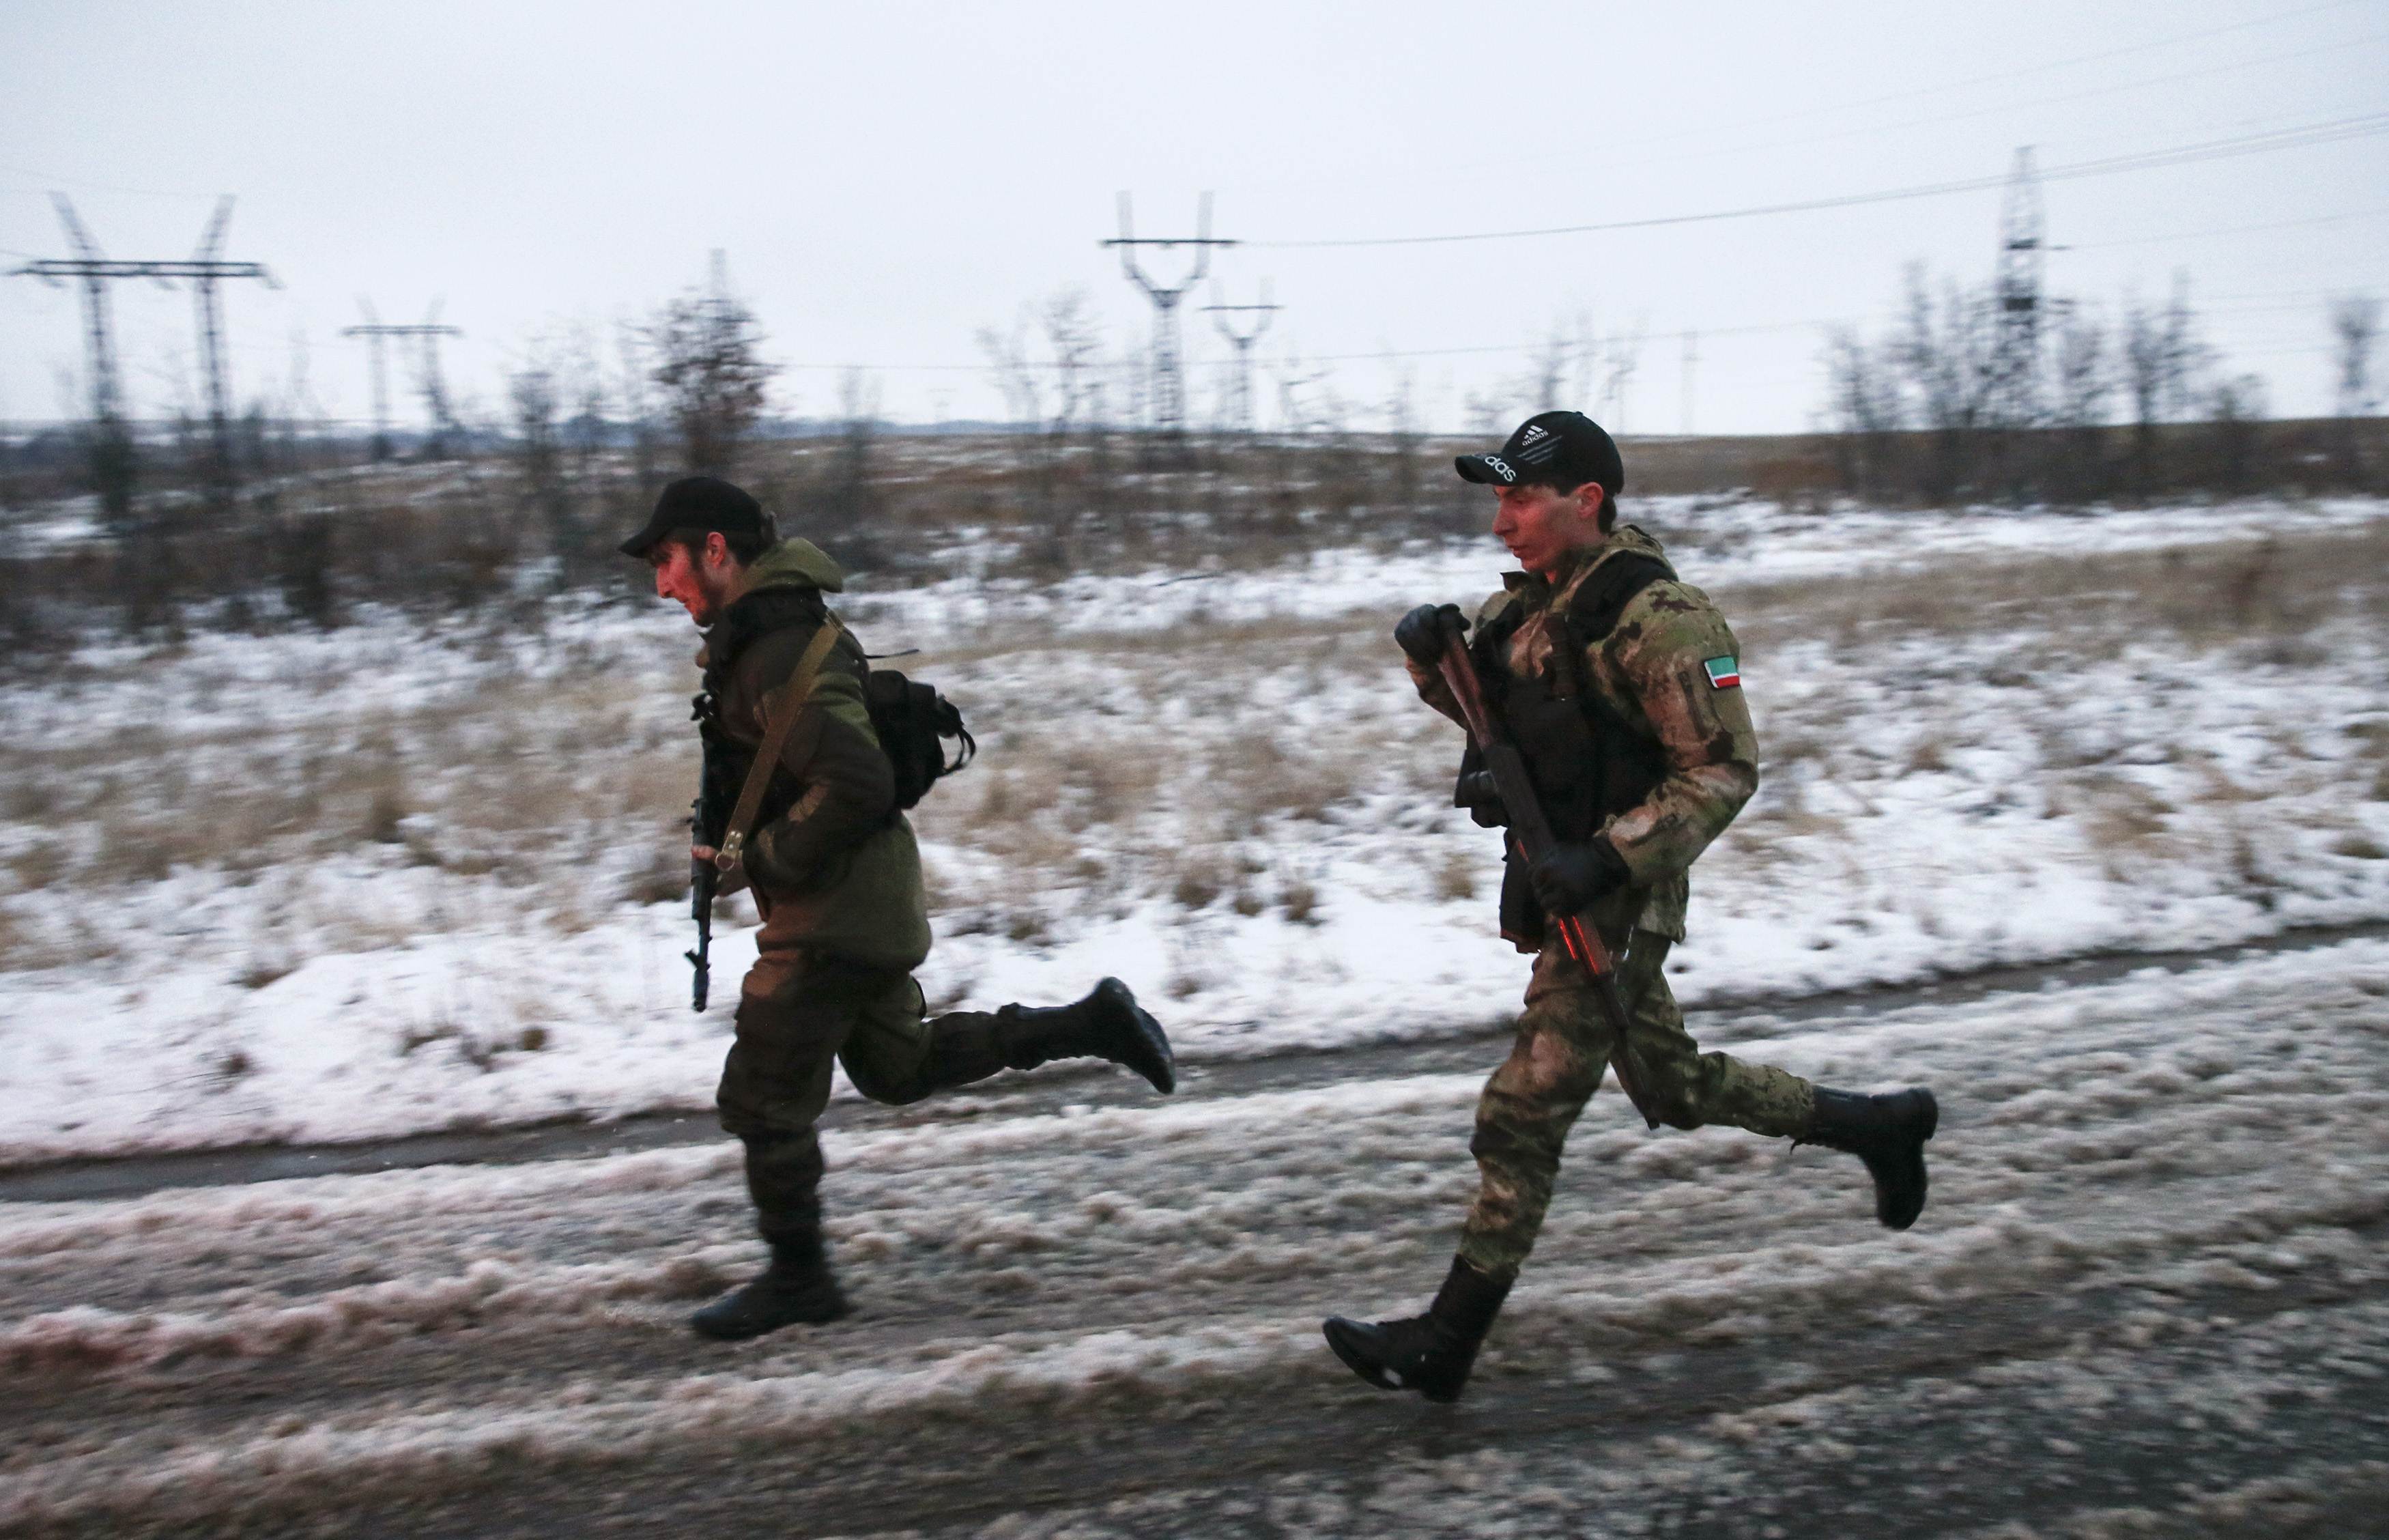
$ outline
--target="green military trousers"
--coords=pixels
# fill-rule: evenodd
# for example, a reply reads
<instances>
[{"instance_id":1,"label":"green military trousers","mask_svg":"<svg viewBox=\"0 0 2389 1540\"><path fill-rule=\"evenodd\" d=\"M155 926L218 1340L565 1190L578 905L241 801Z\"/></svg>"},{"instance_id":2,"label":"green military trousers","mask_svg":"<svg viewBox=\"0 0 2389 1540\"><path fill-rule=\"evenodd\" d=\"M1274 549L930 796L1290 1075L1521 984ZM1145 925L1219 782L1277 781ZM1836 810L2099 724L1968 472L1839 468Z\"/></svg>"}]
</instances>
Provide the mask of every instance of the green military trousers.
<instances>
[{"instance_id":1,"label":"green military trousers","mask_svg":"<svg viewBox=\"0 0 2389 1540\"><path fill-rule=\"evenodd\" d=\"M763 1238L774 1243L798 1240L817 1230L823 1160L815 1126L831 1096L833 1064L842 1062L858 1090L874 1100L901 1106L944 1087L984 1077L1003 1067L1001 1057L984 1046L1001 1031L996 1016L960 1012L928 1020L920 988L906 970L869 967L846 958L801 948L766 947L744 980L735 1033L716 1095L721 1124L746 1144L747 1182Z\"/></svg>"},{"instance_id":2,"label":"green military trousers","mask_svg":"<svg viewBox=\"0 0 2389 1540\"><path fill-rule=\"evenodd\" d=\"M1680 1129L1719 1123L1772 1136L1797 1136L1808 1131L1813 1116L1813 1086L1787 1072L1699 1050L1666 982L1663 967L1671 943L1667 937L1636 930L1618 960L1618 987L1629 1020L1625 1044L1618 1044L1582 973L1555 940L1538 955L1512 1051L1482 1092L1471 1148L1480 1168L1480 1189L1466 1219L1459 1254L1478 1271L1499 1279L1514 1277L1530 1251L1550 1203L1565 1136L1621 1046L1625 1069L1656 1117Z\"/></svg>"}]
</instances>

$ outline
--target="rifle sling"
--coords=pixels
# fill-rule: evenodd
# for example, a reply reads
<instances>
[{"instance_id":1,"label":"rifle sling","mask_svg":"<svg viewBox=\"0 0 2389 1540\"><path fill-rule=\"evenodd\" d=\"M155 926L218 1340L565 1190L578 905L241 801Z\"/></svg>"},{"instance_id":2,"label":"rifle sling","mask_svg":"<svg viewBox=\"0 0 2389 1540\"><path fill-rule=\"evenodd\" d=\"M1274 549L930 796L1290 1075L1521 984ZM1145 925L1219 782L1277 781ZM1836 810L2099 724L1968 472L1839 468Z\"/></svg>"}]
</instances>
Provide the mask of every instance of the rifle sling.
<instances>
[{"instance_id":1,"label":"rifle sling","mask_svg":"<svg viewBox=\"0 0 2389 1540\"><path fill-rule=\"evenodd\" d=\"M726 828L716 863L723 872L736 868L743 857L744 846L792 726L807 702L843 627L837 619L824 613L823 623L798 661L793 674L767 708L765 731Z\"/></svg>"}]
</instances>

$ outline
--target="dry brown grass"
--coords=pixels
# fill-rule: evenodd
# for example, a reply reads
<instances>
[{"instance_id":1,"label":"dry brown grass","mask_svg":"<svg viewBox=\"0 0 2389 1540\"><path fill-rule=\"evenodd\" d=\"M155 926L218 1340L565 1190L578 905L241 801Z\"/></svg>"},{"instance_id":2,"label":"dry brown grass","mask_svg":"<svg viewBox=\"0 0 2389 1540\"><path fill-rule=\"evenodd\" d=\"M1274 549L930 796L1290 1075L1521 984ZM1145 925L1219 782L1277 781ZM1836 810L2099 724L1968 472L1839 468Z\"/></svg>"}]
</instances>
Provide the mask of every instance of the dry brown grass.
<instances>
[{"instance_id":1,"label":"dry brown grass","mask_svg":"<svg viewBox=\"0 0 2389 1540\"><path fill-rule=\"evenodd\" d=\"M2133 780L2112 775L2095 774L2076 777L2070 782L2082 808L2081 824L2095 849L2111 853L2142 848L2165 834L2171 804Z\"/></svg>"},{"instance_id":2,"label":"dry brown grass","mask_svg":"<svg viewBox=\"0 0 2389 1540\"><path fill-rule=\"evenodd\" d=\"M1437 869L1434 887L1435 896L1449 901L1465 901L1476 896L1477 884L1475 862L1459 851L1449 853Z\"/></svg>"},{"instance_id":3,"label":"dry brown grass","mask_svg":"<svg viewBox=\"0 0 2389 1540\"><path fill-rule=\"evenodd\" d=\"M1376 615L1344 615L1131 635L1046 636L1005 626L906 667L954 690L984 734L981 760L917 811L942 929L987 931L1035 945L1067 918L1161 900L1189 910L1316 919L1320 894L1301 861L1374 797L1412 816L1444 818L1458 734L1412 699ZM435 868L441 879L512 891L563 927L594 922L616 901L669 902L685 892L684 815L696 764L683 704L689 678L677 653L628 671L602 655L569 661L556 677L519 680L493 668L468 690L419 709L333 715L302 727L181 734L142 725L69 749L0 738L0 818L67 835L9 844L0 879L19 893L137 881L187 866L257 878L344 853ZM1818 638L1850 651L1983 635L2002 638L1992 683L2012 673L2021 704L2063 671L2151 641L2230 667L2241 657L2266 666L2324 622L2389 623L2389 528L2088 559L1979 561L1948 572L1747 584L1718 594L1756 660L1770 648ZM1922 707L1888 758L1859 753L1833 700L1760 699L1763 792L1735 830L1736 859L1765 866L1787 838L1837 839L1852 796L1906 774L1946 770L1983 728ZM2110 738L2026 708L2031 750L2053 810L2080 817L2102 852L2127 862L2163 846L2169 810L2122 773ZM2347 726L2362 746L2347 794L2389 801L2389 712ZM1482 874L1437 845L1417 879L1449 899L1482 897ZM58 960L58 943L0 922L0 968ZM408 918L322 914L358 945L404 938ZM2237 803L2272 794L2207 764L2204 801ZM1333 718L1289 720L1285 706L1324 699L1338 703ZM2279 746L2302 775L2324 775L2293 734ZM118 945L101 927L83 927L75 948Z\"/></svg>"},{"instance_id":4,"label":"dry brown grass","mask_svg":"<svg viewBox=\"0 0 2389 1540\"><path fill-rule=\"evenodd\" d=\"M1776 641L1823 638L1854 649L1892 634L1972 635L2008 630L2034 633L2055 657L2113 647L2118 637L2159 635L2202 653L2255 645L2268 662L2308 661L2311 653L2278 654L2303 646L2314 626L2327 617L2357 617L2389 627L2389 524L2375 523L2357 531L2279 537L2252 525L2248 539L2084 558L2057 557L1974 561L1948 571L1754 584L1719 591L1751 651Z\"/></svg>"},{"instance_id":5,"label":"dry brown grass","mask_svg":"<svg viewBox=\"0 0 2389 1540\"><path fill-rule=\"evenodd\" d=\"M37 737L0 738L0 815L54 837L11 841L0 882L22 894L64 887L93 895L193 867L224 873L237 882L354 851L466 879L487 875L518 886L557 881L572 897L556 915L562 924L596 918L620 896L649 897L685 890L685 847L675 839L694 774L695 751L681 726L680 691L657 679L632 679L593 659L552 680L519 679L495 668L466 689L414 711L331 712L300 725L173 732L154 724L134 724L66 746ZM32 967L92 957L113 944L103 927L83 926L73 945L37 944L18 928L0 934L0 967ZM321 917L362 944L382 939L367 915ZM592 892L582 854L594 852L618 877ZM292 682L337 699L354 688L346 677ZM135 675L172 663L155 655L124 665ZM197 696L204 710L225 687L208 682ZM628 839L643 848L626 856L612 853Z\"/></svg>"}]
</instances>

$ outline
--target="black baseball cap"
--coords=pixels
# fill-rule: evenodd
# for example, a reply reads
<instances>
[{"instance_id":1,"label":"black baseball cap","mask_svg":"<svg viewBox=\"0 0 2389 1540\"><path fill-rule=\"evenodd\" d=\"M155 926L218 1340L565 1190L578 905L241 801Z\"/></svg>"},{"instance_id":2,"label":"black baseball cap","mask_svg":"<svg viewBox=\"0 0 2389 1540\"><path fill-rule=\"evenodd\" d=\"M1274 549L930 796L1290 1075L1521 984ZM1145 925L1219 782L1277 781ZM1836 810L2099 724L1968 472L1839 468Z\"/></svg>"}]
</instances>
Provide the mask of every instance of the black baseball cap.
<instances>
[{"instance_id":1,"label":"black baseball cap","mask_svg":"<svg viewBox=\"0 0 2389 1540\"><path fill-rule=\"evenodd\" d=\"M1497 453L1458 456L1454 466L1461 478L1475 483L1505 486L1531 483L1569 491L1589 481L1600 482L1613 497L1625 486L1622 461L1615 442L1604 430L1580 412L1557 410L1539 413L1519 425Z\"/></svg>"},{"instance_id":2,"label":"black baseball cap","mask_svg":"<svg viewBox=\"0 0 2389 1540\"><path fill-rule=\"evenodd\" d=\"M769 540L774 533L771 519L757 499L736 485L714 477L700 475L678 479L663 488L646 525L618 547L623 555L645 558L654 546L677 531L719 532L728 535L758 535Z\"/></svg>"}]
</instances>

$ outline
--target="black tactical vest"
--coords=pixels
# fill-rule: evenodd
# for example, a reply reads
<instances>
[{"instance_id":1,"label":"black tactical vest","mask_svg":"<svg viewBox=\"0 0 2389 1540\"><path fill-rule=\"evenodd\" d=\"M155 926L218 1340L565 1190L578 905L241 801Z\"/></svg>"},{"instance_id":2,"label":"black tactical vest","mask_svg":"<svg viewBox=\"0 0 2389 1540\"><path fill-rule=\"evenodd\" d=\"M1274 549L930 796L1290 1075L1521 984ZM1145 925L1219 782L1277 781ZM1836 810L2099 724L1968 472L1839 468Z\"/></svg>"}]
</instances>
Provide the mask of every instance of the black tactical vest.
<instances>
[{"instance_id":1,"label":"black tactical vest","mask_svg":"<svg viewBox=\"0 0 2389 1540\"><path fill-rule=\"evenodd\" d=\"M1653 583L1676 576L1665 561L1637 552L1610 557L1552 617L1552 663L1544 675L1518 675L1509 666L1510 643L1526 618L1524 606L1515 602L1478 630L1470 646L1489 702L1522 755L1554 839L1579 842L1592 836L1608 817L1642 804L1664 778L1667 767L1663 747L1612 708L1587 675L1586 648L1610 635L1629 602ZM1545 918L1514 850L1506 860L1500 918L1504 932L1527 943L1540 943ZM1463 776L1482 767L1473 747L1461 767Z\"/></svg>"}]
</instances>

